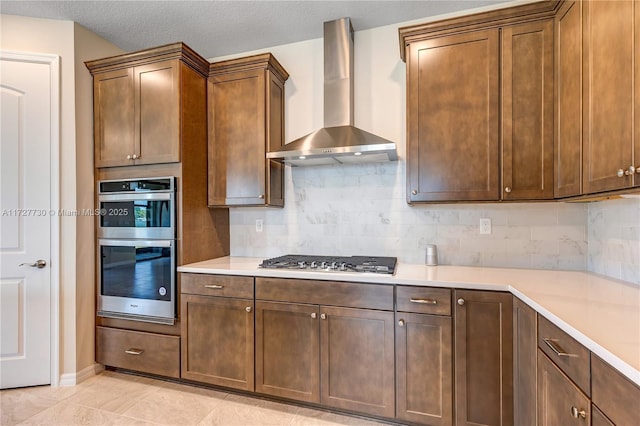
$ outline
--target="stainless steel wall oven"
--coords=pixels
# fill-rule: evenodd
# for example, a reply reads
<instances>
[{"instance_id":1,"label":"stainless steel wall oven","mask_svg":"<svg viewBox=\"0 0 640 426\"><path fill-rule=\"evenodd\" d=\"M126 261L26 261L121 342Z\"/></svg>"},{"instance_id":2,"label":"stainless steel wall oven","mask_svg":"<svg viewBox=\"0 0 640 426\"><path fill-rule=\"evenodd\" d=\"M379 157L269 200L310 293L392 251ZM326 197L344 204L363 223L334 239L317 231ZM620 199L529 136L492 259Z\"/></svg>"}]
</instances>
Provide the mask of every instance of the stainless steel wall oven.
<instances>
[{"instance_id":1,"label":"stainless steel wall oven","mask_svg":"<svg viewBox=\"0 0 640 426\"><path fill-rule=\"evenodd\" d=\"M98 316L171 324L175 322L176 255L175 178L170 177L98 181L98 206L100 213L98 228L97 262L98 268Z\"/></svg>"}]
</instances>

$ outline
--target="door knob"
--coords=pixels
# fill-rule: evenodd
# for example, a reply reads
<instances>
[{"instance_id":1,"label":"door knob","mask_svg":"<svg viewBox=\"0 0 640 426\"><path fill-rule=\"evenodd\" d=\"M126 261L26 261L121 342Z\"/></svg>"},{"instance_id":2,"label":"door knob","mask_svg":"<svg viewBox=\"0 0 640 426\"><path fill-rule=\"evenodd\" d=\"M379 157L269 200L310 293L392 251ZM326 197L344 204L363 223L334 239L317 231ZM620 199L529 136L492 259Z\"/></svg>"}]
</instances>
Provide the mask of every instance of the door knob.
<instances>
[{"instance_id":1,"label":"door knob","mask_svg":"<svg viewBox=\"0 0 640 426\"><path fill-rule=\"evenodd\" d=\"M46 262L45 260L38 260L32 263L23 263L19 264L19 266L28 265L26 266L35 267L41 269L45 267L47 263Z\"/></svg>"}]
</instances>

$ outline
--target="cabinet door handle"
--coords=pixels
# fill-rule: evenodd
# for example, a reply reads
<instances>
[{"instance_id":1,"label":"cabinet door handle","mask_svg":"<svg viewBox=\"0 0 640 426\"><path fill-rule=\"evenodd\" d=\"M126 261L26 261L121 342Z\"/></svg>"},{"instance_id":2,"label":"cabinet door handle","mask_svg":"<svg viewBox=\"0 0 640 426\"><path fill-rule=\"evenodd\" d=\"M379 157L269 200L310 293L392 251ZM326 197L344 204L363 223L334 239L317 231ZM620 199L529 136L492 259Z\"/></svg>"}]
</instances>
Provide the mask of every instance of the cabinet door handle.
<instances>
[{"instance_id":1,"label":"cabinet door handle","mask_svg":"<svg viewBox=\"0 0 640 426\"><path fill-rule=\"evenodd\" d=\"M265 195L263 194L261 194L257 197L260 199L264 199L265 197Z\"/></svg>"},{"instance_id":2,"label":"cabinet door handle","mask_svg":"<svg viewBox=\"0 0 640 426\"><path fill-rule=\"evenodd\" d=\"M398 322L398 324L400 327L404 327L405 323L406 322L402 319L401 318Z\"/></svg>"},{"instance_id":3,"label":"cabinet door handle","mask_svg":"<svg viewBox=\"0 0 640 426\"><path fill-rule=\"evenodd\" d=\"M465 304L465 300L463 298L459 298L457 301L458 305L463 306Z\"/></svg>"},{"instance_id":4,"label":"cabinet door handle","mask_svg":"<svg viewBox=\"0 0 640 426\"><path fill-rule=\"evenodd\" d=\"M586 411L584 410L579 410L577 407L573 406L570 408L571 415L574 419L578 419L580 417L584 419L586 419Z\"/></svg>"},{"instance_id":5,"label":"cabinet door handle","mask_svg":"<svg viewBox=\"0 0 640 426\"><path fill-rule=\"evenodd\" d=\"M622 169L618 169L617 173L617 177L621 178L622 177L625 175L625 171Z\"/></svg>"},{"instance_id":6,"label":"cabinet door handle","mask_svg":"<svg viewBox=\"0 0 640 426\"><path fill-rule=\"evenodd\" d=\"M625 175L629 176L634 174L636 172L636 168L632 165L627 169L629 170L625 171Z\"/></svg>"},{"instance_id":7,"label":"cabinet door handle","mask_svg":"<svg viewBox=\"0 0 640 426\"><path fill-rule=\"evenodd\" d=\"M126 355L127 354L134 355L140 355L145 351L141 349L131 348L127 350L125 350Z\"/></svg>"},{"instance_id":8,"label":"cabinet door handle","mask_svg":"<svg viewBox=\"0 0 640 426\"><path fill-rule=\"evenodd\" d=\"M557 356L562 357L578 357L578 355L568 353L563 350L558 344L556 339L546 338L542 338L545 343Z\"/></svg>"},{"instance_id":9,"label":"cabinet door handle","mask_svg":"<svg viewBox=\"0 0 640 426\"><path fill-rule=\"evenodd\" d=\"M312 312L310 315L312 319L316 319L317 315L315 312Z\"/></svg>"},{"instance_id":10,"label":"cabinet door handle","mask_svg":"<svg viewBox=\"0 0 640 426\"><path fill-rule=\"evenodd\" d=\"M130 160L132 159L132 155L127 155L127 159Z\"/></svg>"},{"instance_id":11,"label":"cabinet door handle","mask_svg":"<svg viewBox=\"0 0 640 426\"><path fill-rule=\"evenodd\" d=\"M323 312L320 316L321 319L324 320L326 319L326 314L324 313Z\"/></svg>"},{"instance_id":12,"label":"cabinet door handle","mask_svg":"<svg viewBox=\"0 0 640 426\"><path fill-rule=\"evenodd\" d=\"M212 285L204 285L205 288L214 289L222 289L225 287L221 285L216 285L210 284Z\"/></svg>"},{"instance_id":13,"label":"cabinet door handle","mask_svg":"<svg viewBox=\"0 0 640 426\"><path fill-rule=\"evenodd\" d=\"M251 306L247 306L245 309L246 312L249 313L252 311L252 307Z\"/></svg>"},{"instance_id":14,"label":"cabinet door handle","mask_svg":"<svg viewBox=\"0 0 640 426\"><path fill-rule=\"evenodd\" d=\"M142 158L141 157L141 155L133 154L132 158L135 160L136 159Z\"/></svg>"},{"instance_id":15,"label":"cabinet door handle","mask_svg":"<svg viewBox=\"0 0 640 426\"><path fill-rule=\"evenodd\" d=\"M437 300L429 299L418 299L410 298L410 302L414 303L425 304L430 304L434 305L437 304Z\"/></svg>"},{"instance_id":16,"label":"cabinet door handle","mask_svg":"<svg viewBox=\"0 0 640 426\"><path fill-rule=\"evenodd\" d=\"M505 191L506 193L510 193L512 192L512 188L508 186L506 188L505 186Z\"/></svg>"},{"instance_id":17,"label":"cabinet door handle","mask_svg":"<svg viewBox=\"0 0 640 426\"><path fill-rule=\"evenodd\" d=\"M636 168L635 166L635 172L636 174L640 174L640 166L639 164Z\"/></svg>"},{"instance_id":18,"label":"cabinet door handle","mask_svg":"<svg viewBox=\"0 0 640 426\"><path fill-rule=\"evenodd\" d=\"M412 196L413 195L417 195L418 191L417 193L417 189L416 191L415 189L411 191Z\"/></svg>"}]
</instances>

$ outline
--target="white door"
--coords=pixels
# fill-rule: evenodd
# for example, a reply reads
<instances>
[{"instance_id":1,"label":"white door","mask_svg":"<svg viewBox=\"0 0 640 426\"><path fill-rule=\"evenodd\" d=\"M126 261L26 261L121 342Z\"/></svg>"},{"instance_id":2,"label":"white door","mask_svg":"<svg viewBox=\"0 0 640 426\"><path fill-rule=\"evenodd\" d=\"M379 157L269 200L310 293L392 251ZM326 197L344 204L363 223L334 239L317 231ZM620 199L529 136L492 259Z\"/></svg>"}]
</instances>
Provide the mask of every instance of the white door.
<instances>
[{"instance_id":1,"label":"white door","mask_svg":"<svg viewBox=\"0 0 640 426\"><path fill-rule=\"evenodd\" d=\"M57 98L57 93L52 90L51 63L17 60L3 54L0 58L0 311L0 388L7 388L47 384L51 383L51 230L50 219L58 213L51 211L51 164L52 130L58 127L52 120L52 96Z\"/></svg>"}]
</instances>

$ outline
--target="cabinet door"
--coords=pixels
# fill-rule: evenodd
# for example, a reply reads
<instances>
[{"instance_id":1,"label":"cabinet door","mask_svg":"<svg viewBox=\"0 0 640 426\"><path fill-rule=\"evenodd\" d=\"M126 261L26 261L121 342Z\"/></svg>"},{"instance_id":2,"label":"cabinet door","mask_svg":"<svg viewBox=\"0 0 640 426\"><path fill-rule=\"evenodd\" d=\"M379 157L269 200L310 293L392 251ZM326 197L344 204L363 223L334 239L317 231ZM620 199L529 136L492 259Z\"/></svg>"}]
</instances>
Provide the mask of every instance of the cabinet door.
<instances>
[{"instance_id":1,"label":"cabinet door","mask_svg":"<svg viewBox=\"0 0 640 426\"><path fill-rule=\"evenodd\" d=\"M514 407L514 425L536 425L536 391L537 369L537 316L535 311L518 299L514 297L513 308L513 314L514 348L513 359Z\"/></svg>"},{"instance_id":2,"label":"cabinet door","mask_svg":"<svg viewBox=\"0 0 640 426\"><path fill-rule=\"evenodd\" d=\"M512 336L512 294L497 292L455 290L455 297L455 387L456 425L508 425L513 423Z\"/></svg>"},{"instance_id":3,"label":"cabinet door","mask_svg":"<svg viewBox=\"0 0 640 426\"><path fill-rule=\"evenodd\" d=\"M555 197L559 198L582 194L582 64L583 60L582 49L582 1L569 1L564 3L555 18L556 70L556 111L555 134Z\"/></svg>"},{"instance_id":4,"label":"cabinet door","mask_svg":"<svg viewBox=\"0 0 640 426\"><path fill-rule=\"evenodd\" d=\"M640 187L640 60L636 59L640 57L640 6L638 2L634 2L635 24L635 51L634 58L635 68L634 83L635 87L634 102L634 107L635 119L634 126L635 132L634 161L635 169L634 184L636 187Z\"/></svg>"},{"instance_id":5,"label":"cabinet door","mask_svg":"<svg viewBox=\"0 0 640 426\"><path fill-rule=\"evenodd\" d=\"M265 105L265 80L266 70L255 70L212 76L208 79L209 127L209 206L252 205L265 205L266 158L265 123L266 118Z\"/></svg>"},{"instance_id":6,"label":"cabinet door","mask_svg":"<svg viewBox=\"0 0 640 426\"><path fill-rule=\"evenodd\" d=\"M268 103L266 109L268 112L268 124L267 131L268 141L267 145L269 151L276 151L281 150L284 143L284 84L277 78L272 73L268 73L268 92L267 97ZM266 203L271 206L284 206L284 163L273 160L266 160L268 185L267 186Z\"/></svg>"},{"instance_id":7,"label":"cabinet door","mask_svg":"<svg viewBox=\"0 0 640 426\"><path fill-rule=\"evenodd\" d=\"M126 69L94 74L94 127L95 149L95 167L104 167L130 165L134 163L126 156L134 154L135 131L134 108L134 86L133 71L130 67Z\"/></svg>"},{"instance_id":8,"label":"cabinet door","mask_svg":"<svg viewBox=\"0 0 640 426\"><path fill-rule=\"evenodd\" d=\"M321 306L321 316L320 326L321 370L321 403L327 406L386 417L393 417L395 413L394 398L394 316L393 312Z\"/></svg>"},{"instance_id":9,"label":"cabinet door","mask_svg":"<svg viewBox=\"0 0 640 426\"><path fill-rule=\"evenodd\" d=\"M257 301L256 309L256 392L308 402L320 403L319 364L319 339L318 306L298 304L266 302Z\"/></svg>"},{"instance_id":10,"label":"cabinet door","mask_svg":"<svg viewBox=\"0 0 640 426\"><path fill-rule=\"evenodd\" d=\"M398 313L396 327L397 412L396 417L401 420L424 424L445 426L453 424L453 382L452 355L452 321L450 317L403 313Z\"/></svg>"},{"instance_id":11,"label":"cabinet door","mask_svg":"<svg viewBox=\"0 0 640 426\"><path fill-rule=\"evenodd\" d=\"M459 200L499 200L499 116L499 33L496 29L437 38L411 44L408 50L408 85L407 192L407 202Z\"/></svg>"},{"instance_id":12,"label":"cabinet door","mask_svg":"<svg viewBox=\"0 0 640 426\"><path fill-rule=\"evenodd\" d=\"M138 143L133 152L137 157L136 164L146 164L176 162L180 161L180 62L176 60L169 60L136 67L134 69L135 87L135 104L138 109L135 115L136 125L136 139Z\"/></svg>"},{"instance_id":13,"label":"cabinet door","mask_svg":"<svg viewBox=\"0 0 640 426\"><path fill-rule=\"evenodd\" d=\"M590 401L542 352L538 350L538 426L581 425L587 426L591 425Z\"/></svg>"},{"instance_id":14,"label":"cabinet door","mask_svg":"<svg viewBox=\"0 0 640 426\"><path fill-rule=\"evenodd\" d=\"M213 297L182 294L181 298L182 332L182 355L181 370L182 378L249 391L254 391L254 317L252 300Z\"/></svg>"},{"instance_id":15,"label":"cabinet door","mask_svg":"<svg viewBox=\"0 0 640 426\"><path fill-rule=\"evenodd\" d=\"M584 31L584 58L583 69L584 79L583 142L584 146L583 185L585 194L631 187L633 176L624 174L633 163L634 95L634 5L634 1L583 1Z\"/></svg>"},{"instance_id":16,"label":"cabinet door","mask_svg":"<svg viewBox=\"0 0 640 426\"><path fill-rule=\"evenodd\" d=\"M553 20L506 27L502 30L502 197L506 200L539 199L552 199L554 194L553 149Z\"/></svg>"}]
</instances>

